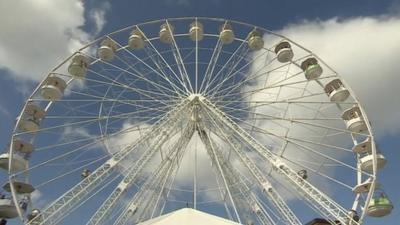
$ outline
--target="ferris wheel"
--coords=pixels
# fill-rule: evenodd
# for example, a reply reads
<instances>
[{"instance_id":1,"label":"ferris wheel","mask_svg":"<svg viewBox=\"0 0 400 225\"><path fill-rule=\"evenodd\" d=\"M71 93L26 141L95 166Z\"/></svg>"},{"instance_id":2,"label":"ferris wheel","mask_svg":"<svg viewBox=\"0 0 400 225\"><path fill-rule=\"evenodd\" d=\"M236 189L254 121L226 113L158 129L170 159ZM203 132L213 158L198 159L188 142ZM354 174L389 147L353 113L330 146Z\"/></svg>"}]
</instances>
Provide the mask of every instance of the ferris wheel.
<instances>
[{"instance_id":1,"label":"ferris wheel","mask_svg":"<svg viewBox=\"0 0 400 225\"><path fill-rule=\"evenodd\" d=\"M300 225L312 220L309 224L362 224L369 217L380 217L389 214L393 207L377 179L377 172L384 167L386 160L377 148L367 115L347 83L331 68L313 53L288 38L254 25L222 19L193 17L159 20L133 25L103 36L80 49L51 71L29 97L16 121L9 148L0 157L0 167L9 172L9 180L4 186L5 193L0 200L0 219L18 218L25 224L35 225L42 224L137 224L183 208L191 208L217 215L241 224L289 224Z\"/></svg>"}]
</instances>

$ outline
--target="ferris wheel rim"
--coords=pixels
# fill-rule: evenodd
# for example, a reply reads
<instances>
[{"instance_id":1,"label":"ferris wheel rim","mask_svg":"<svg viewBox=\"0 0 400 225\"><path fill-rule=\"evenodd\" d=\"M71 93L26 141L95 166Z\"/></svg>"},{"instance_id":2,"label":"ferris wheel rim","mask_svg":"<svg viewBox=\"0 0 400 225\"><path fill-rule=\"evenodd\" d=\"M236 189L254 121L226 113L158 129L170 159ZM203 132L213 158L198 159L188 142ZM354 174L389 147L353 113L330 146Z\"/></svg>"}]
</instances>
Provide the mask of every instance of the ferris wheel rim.
<instances>
[{"instance_id":1,"label":"ferris wheel rim","mask_svg":"<svg viewBox=\"0 0 400 225\"><path fill-rule=\"evenodd\" d=\"M351 88L351 86L347 85L346 81L343 79L321 59L316 55L295 42L282 35L276 34L261 27L257 27L252 25L236 21L229 20L229 22L236 24L244 25L250 27L260 29L267 33L281 37L300 48L307 52L314 57L320 62L333 71L335 77L339 77L349 91L355 102L360 109L365 120L368 131L368 137L371 138L372 146L372 154L374 158L373 168L372 174L370 174L373 179L376 179L376 172L377 174L376 165L376 153L374 138L370 124L366 114L363 108L355 94ZM228 21L224 19L215 18L197 17L183 17L181 18L163 19L151 21L129 26L121 29L117 31L107 34L91 42L78 50L77 53L82 51L90 46L94 45L104 38L117 33L132 29L132 28L137 27L144 26L148 24L155 23L160 23L166 21L171 23L175 21L182 20L191 20L196 19L203 20L207 20L209 19L221 22L222 21ZM17 133L18 129L17 125L22 117L24 111L29 101L27 101L21 112L19 117L14 128L10 146L9 152L12 156L14 153L13 140L20 133ZM34 94L38 92L38 90L46 79L61 66L71 59L76 53L71 54L64 62L57 66L47 75L28 99L33 99ZM374 189L375 182L373 182L372 186L367 198L367 203L372 196L372 193ZM11 184L11 189L13 197L15 202L17 202L16 196L17 194ZM235 41L240 41L243 43L247 40L235 37ZM48 109L56 102L49 101ZM10 176L9 181L10 183L14 182L13 176ZM10 160L10 169L12 164L12 160ZM94 60L92 63L98 62L98 60ZM67 83L71 82L72 78L67 82ZM187 33L180 35L189 35ZM157 36L154 40L158 40ZM12 174L10 170L10 175ZM177 34L178 36L181 34Z\"/></svg>"}]
</instances>

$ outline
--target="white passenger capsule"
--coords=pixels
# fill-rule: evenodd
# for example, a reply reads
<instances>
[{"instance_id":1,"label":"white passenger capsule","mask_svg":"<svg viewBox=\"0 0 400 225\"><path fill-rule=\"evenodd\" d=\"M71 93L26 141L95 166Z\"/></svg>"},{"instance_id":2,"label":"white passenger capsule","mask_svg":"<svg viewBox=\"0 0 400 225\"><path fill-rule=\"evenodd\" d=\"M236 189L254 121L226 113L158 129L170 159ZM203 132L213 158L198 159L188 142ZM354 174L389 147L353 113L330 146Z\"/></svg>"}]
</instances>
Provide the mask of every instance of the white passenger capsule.
<instances>
[{"instance_id":1,"label":"white passenger capsule","mask_svg":"<svg viewBox=\"0 0 400 225\"><path fill-rule=\"evenodd\" d=\"M383 191L378 189L379 190L376 190L368 206L366 211L367 215L371 216L372 217L382 217L387 215L390 214L393 209L393 205L387 196Z\"/></svg>"},{"instance_id":2,"label":"white passenger capsule","mask_svg":"<svg viewBox=\"0 0 400 225\"><path fill-rule=\"evenodd\" d=\"M305 74L306 79L308 80L312 80L317 78L320 77L323 71L322 67L319 64L316 58L312 57L305 60L301 63L301 67Z\"/></svg>"},{"instance_id":3,"label":"white passenger capsule","mask_svg":"<svg viewBox=\"0 0 400 225\"><path fill-rule=\"evenodd\" d=\"M35 189L31 184L23 182L17 181L13 181L13 185L15 189L16 193L21 194L29 194L35 191ZM12 192L11 191L10 183L8 181L3 187L4 190L8 192Z\"/></svg>"},{"instance_id":4,"label":"white passenger capsule","mask_svg":"<svg viewBox=\"0 0 400 225\"><path fill-rule=\"evenodd\" d=\"M291 47L290 43L286 41L282 41L276 46L274 50L277 56L278 61L282 63L284 63L288 62L292 60L294 55L292 50Z\"/></svg>"},{"instance_id":5,"label":"white passenger capsule","mask_svg":"<svg viewBox=\"0 0 400 225\"><path fill-rule=\"evenodd\" d=\"M25 159L21 156L17 154L13 154L12 161L12 167L11 171L13 172L17 172L26 169L28 164L27 165L27 160ZM4 153L0 155L0 168L7 170L9 169L9 164L10 154L8 153Z\"/></svg>"},{"instance_id":6,"label":"white passenger capsule","mask_svg":"<svg viewBox=\"0 0 400 225\"><path fill-rule=\"evenodd\" d=\"M367 138L367 139L361 142L356 144L353 148L353 152L361 154L366 153L371 153L372 149L372 144L370 138Z\"/></svg>"},{"instance_id":7,"label":"white passenger capsule","mask_svg":"<svg viewBox=\"0 0 400 225\"><path fill-rule=\"evenodd\" d=\"M198 22L199 21L195 21L190 24L189 35L191 40L194 41L201 41L203 39L204 35L203 27L202 23Z\"/></svg>"},{"instance_id":8,"label":"white passenger capsule","mask_svg":"<svg viewBox=\"0 0 400 225\"><path fill-rule=\"evenodd\" d=\"M252 207L252 209L253 213L258 214L260 214L262 212L260 206L256 203L254 203Z\"/></svg>"},{"instance_id":9,"label":"white passenger capsule","mask_svg":"<svg viewBox=\"0 0 400 225\"><path fill-rule=\"evenodd\" d=\"M101 42L100 46L97 51L98 57L103 60L107 61L111 61L114 57L116 49L117 49L117 45L112 39L108 38L106 38Z\"/></svg>"},{"instance_id":10,"label":"white passenger capsule","mask_svg":"<svg viewBox=\"0 0 400 225\"><path fill-rule=\"evenodd\" d=\"M370 189L373 183L371 178L368 178L368 179L360 184L356 185L352 190L354 191L352 192L359 193L365 193L369 192ZM375 183L375 188L379 188L380 186L380 184L379 183Z\"/></svg>"},{"instance_id":11,"label":"white passenger capsule","mask_svg":"<svg viewBox=\"0 0 400 225\"><path fill-rule=\"evenodd\" d=\"M251 50L256 51L261 50L264 46L264 41L261 32L257 30L253 30L255 31L250 32L248 40L248 45L250 49Z\"/></svg>"},{"instance_id":12,"label":"white passenger capsule","mask_svg":"<svg viewBox=\"0 0 400 225\"><path fill-rule=\"evenodd\" d=\"M45 115L45 111L40 107L32 103L28 103L25 108L24 112L21 119L19 121L18 128L21 130L29 132L35 132L39 129L41 120L43 119Z\"/></svg>"},{"instance_id":13,"label":"white passenger capsule","mask_svg":"<svg viewBox=\"0 0 400 225\"><path fill-rule=\"evenodd\" d=\"M221 25L220 30L220 39L223 44L229 44L233 42L235 37L234 33L232 29L232 26L228 23L224 23L226 24Z\"/></svg>"},{"instance_id":14,"label":"white passenger capsule","mask_svg":"<svg viewBox=\"0 0 400 225\"><path fill-rule=\"evenodd\" d=\"M170 24L165 23L161 25L159 33L159 37L161 42L167 44L171 44L173 41L174 27Z\"/></svg>"},{"instance_id":15,"label":"white passenger capsule","mask_svg":"<svg viewBox=\"0 0 400 225\"><path fill-rule=\"evenodd\" d=\"M363 157L360 159L361 165L361 169L366 172L372 173L373 171L373 155L371 154L372 155L367 155ZM379 170L383 168L386 164L386 159L382 154L378 153L376 154L377 166L377 170Z\"/></svg>"},{"instance_id":16,"label":"white passenger capsule","mask_svg":"<svg viewBox=\"0 0 400 225\"><path fill-rule=\"evenodd\" d=\"M89 60L87 57L80 53L77 53L72 59L70 64L68 68L68 72L73 76L77 78L84 78L86 75L88 68L89 64Z\"/></svg>"},{"instance_id":17,"label":"white passenger capsule","mask_svg":"<svg viewBox=\"0 0 400 225\"><path fill-rule=\"evenodd\" d=\"M0 218L5 218L9 219L18 217L18 213L16 208L12 200L10 199L2 198L4 199L0 199Z\"/></svg>"},{"instance_id":18,"label":"white passenger capsule","mask_svg":"<svg viewBox=\"0 0 400 225\"><path fill-rule=\"evenodd\" d=\"M13 141L13 149L16 151L20 152L24 154L28 154L32 153L34 149L33 145L29 142L27 142L23 140L16 138L14 138Z\"/></svg>"},{"instance_id":19,"label":"white passenger capsule","mask_svg":"<svg viewBox=\"0 0 400 225\"><path fill-rule=\"evenodd\" d=\"M347 129L353 132L361 133L367 130L367 126L365 122L359 107L357 106L352 106L354 107L350 108L343 112L342 117L342 118L345 122Z\"/></svg>"},{"instance_id":20,"label":"white passenger capsule","mask_svg":"<svg viewBox=\"0 0 400 225\"><path fill-rule=\"evenodd\" d=\"M40 215L40 213L41 213L39 209L33 209L30 214L27 215L27 217L28 221L32 221L34 218L35 220L36 221L32 222L32 225L35 225L37 222L39 225L41 220L38 218L39 219L35 219L36 217Z\"/></svg>"},{"instance_id":21,"label":"white passenger capsule","mask_svg":"<svg viewBox=\"0 0 400 225\"><path fill-rule=\"evenodd\" d=\"M137 29L134 29L131 34L129 38L128 44L130 48L135 50L136 49L140 49L144 48L145 44L145 41L143 39L143 35L141 31Z\"/></svg>"},{"instance_id":22,"label":"white passenger capsule","mask_svg":"<svg viewBox=\"0 0 400 225\"><path fill-rule=\"evenodd\" d=\"M326 84L324 89L327 94L332 102L341 102L346 101L350 94L349 90L345 87L340 79L335 79Z\"/></svg>"},{"instance_id":23,"label":"white passenger capsule","mask_svg":"<svg viewBox=\"0 0 400 225\"><path fill-rule=\"evenodd\" d=\"M67 86L66 82L61 78L55 75L49 75L43 83L42 87L40 89L40 93L43 98L52 101L56 101L60 99L63 95L64 91Z\"/></svg>"}]
</instances>

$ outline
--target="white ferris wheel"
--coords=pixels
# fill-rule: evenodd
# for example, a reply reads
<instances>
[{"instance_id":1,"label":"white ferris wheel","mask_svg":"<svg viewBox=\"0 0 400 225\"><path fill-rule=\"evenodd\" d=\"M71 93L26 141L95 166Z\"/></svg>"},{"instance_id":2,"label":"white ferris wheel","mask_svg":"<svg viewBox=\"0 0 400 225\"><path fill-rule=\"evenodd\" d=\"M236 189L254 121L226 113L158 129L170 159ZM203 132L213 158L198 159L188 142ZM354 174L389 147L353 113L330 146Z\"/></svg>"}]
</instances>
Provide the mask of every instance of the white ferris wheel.
<instances>
[{"instance_id":1,"label":"white ferris wheel","mask_svg":"<svg viewBox=\"0 0 400 225\"><path fill-rule=\"evenodd\" d=\"M376 147L370 124L363 108L348 85L337 73L314 54L288 38L254 25L224 19L191 17L160 20L133 25L103 36L80 49L51 71L28 98L17 120L8 149L0 157L0 167L8 171L9 177L0 200L0 219L18 218L28 225L49 224L137 224L182 208L189 208L217 215L240 224L306 224L330 224L355 225L362 224L369 216L380 217L389 214L393 207L377 180L377 172L384 167L386 160Z\"/></svg>"}]
</instances>

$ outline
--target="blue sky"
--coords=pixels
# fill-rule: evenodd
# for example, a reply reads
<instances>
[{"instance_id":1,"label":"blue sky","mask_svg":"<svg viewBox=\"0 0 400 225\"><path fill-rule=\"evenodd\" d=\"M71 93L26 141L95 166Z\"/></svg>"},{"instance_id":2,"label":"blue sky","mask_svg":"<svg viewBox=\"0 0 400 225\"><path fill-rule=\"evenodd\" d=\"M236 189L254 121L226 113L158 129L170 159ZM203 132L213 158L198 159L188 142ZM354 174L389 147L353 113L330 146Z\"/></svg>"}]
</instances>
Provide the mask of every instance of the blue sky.
<instances>
[{"instance_id":1,"label":"blue sky","mask_svg":"<svg viewBox=\"0 0 400 225\"><path fill-rule=\"evenodd\" d=\"M246 22L285 34L323 58L339 72L343 78L350 83L365 107L376 133L377 143L388 160L388 164L384 170L379 173L379 179L395 206L395 211L390 215L379 220L371 219L364 224L371 225L395 224L400 218L398 211L400 195L398 189L400 182L396 173L400 171L399 154L400 119L398 115L400 108L400 102L397 98L400 94L398 87L400 80L398 72L400 68L398 61L400 57L400 1L320 1L316 0L294 1L285 0L279 1L256 0L252 1L226 0L176 0L102 1L56 0L20 1L6 0L0 3L0 27L2 31L0 35L0 145L6 149L15 120L25 100L37 84L49 70L82 44L96 37L133 24L161 18L190 16L218 17Z\"/></svg>"}]
</instances>

